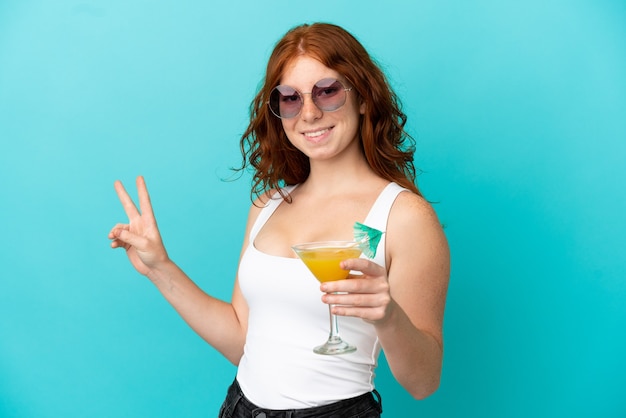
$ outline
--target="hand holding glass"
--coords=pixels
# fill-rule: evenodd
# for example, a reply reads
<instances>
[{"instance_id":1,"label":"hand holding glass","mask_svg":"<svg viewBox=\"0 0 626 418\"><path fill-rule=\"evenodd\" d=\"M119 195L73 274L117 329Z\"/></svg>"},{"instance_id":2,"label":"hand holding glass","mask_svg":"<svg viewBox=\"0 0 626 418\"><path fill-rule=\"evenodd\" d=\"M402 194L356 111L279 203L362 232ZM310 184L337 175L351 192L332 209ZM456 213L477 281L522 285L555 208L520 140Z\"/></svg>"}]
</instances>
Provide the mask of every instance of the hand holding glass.
<instances>
[{"instance_id":1,"label":"hand holding glass","mask_svg":"<svg viewBox=\"0 0 626 418\"><path fill-rule=\"evenodd\" d=\"M362 252L358 242L350 241L324 241L299 244L292 247L295 252L317 279L321 282L340 280L348 278L349 271L341 268L340 263L344 260L352 258L358 258ZM342 340L339 334L337 322L337 318L332 312L332 305L329 305L330 321L330 333L327 342L321 346L315 347L313 351L318 354L322 354L331 355L348 353L356 351L357 348Z\"/></svg>"}]
</instances>

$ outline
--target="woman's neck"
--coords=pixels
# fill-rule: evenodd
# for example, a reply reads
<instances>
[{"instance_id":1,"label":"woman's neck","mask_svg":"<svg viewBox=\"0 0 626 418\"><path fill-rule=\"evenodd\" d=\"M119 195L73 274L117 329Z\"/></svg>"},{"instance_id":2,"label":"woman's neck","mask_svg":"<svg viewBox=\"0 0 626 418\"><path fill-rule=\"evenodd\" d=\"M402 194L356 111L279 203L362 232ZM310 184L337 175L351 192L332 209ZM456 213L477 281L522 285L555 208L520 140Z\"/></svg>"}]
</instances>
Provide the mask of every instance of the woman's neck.
<instances>
[{"instance_id":1,"label":"woman's neck","mask_svg":"<svg viewBox=\"0 0 626 418\"><path fill-rule=\"evenodd\" d=\"M371 168L367 163L363 155L358 157L354 157L348 160L338 161L311 161L311 168L309 176L302 186L307 189L310 193L318 193L326 195L337 193L343 193L347 190L354 190L356 185L366 185L381 179Z\"/></svg>"}]
</instances>

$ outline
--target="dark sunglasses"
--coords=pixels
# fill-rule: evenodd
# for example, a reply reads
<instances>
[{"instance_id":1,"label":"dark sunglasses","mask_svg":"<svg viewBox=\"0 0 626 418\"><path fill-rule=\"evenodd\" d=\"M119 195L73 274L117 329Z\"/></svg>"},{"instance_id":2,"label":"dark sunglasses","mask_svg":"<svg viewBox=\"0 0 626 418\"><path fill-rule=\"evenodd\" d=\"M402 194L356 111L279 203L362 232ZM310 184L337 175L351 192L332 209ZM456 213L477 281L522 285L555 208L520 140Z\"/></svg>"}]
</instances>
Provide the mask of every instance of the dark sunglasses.
<instances>
[{"instance_id":1,"label":"dark sunglasses","mask_svg":"<svg viewBox=\"0 0 626 418\"><path fill-rule=\"evenodd\" d=\"M327 78L319 81L314 85L311 92L307 93L300 92L294 88L289 86L283 85L276 86L270 93L268 104L271 111L274 115L282 119L287 119L295 117L299 115L304 103L303 95L310 94L313 102L319 110L330 112L337 110L345 104L347 92L352 90L352 88L346 88L340 81L333 78Z\"/></svg>"}]
</instances>

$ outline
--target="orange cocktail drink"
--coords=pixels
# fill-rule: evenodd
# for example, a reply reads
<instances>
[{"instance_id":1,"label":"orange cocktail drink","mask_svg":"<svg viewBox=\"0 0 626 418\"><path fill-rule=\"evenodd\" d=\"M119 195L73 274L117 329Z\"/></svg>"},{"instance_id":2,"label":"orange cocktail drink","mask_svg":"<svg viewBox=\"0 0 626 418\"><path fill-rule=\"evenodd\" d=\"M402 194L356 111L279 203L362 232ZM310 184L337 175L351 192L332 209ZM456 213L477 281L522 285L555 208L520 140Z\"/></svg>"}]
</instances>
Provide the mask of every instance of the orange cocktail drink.
<instances>
[{"instance_id":1,"label":"orange cocktail drink","mask_svg":"<svg viewBox=\"0 0 626 418\"><path fill-rule=\"evenodd\" d=\"M354 248L330 247L320 247L301 250L300 257L305 264L317 279L321 282L340 280L348 278L349 271L341 268L340 265L341 261L352 258L357 258L361 255L361 251L358 247Z\"/></svg>"}]
</instances>

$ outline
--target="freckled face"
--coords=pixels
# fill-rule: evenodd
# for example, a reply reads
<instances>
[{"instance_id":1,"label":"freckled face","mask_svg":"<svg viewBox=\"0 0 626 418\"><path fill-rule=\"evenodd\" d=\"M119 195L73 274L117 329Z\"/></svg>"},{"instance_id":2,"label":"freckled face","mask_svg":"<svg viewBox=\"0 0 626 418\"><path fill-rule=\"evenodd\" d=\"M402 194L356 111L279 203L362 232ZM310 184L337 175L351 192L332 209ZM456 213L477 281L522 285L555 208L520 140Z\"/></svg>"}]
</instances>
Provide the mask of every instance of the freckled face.
<instances>
[{"instance_id":1,"label":"freckled face","mask_svg":"<svg viewBox=\"0 0 626 418\"><path fill-rule=\"evenodd\" d=\"M303 94L304 103L299 115L289 119L281 119L284 130L290 142L312 160L319 159L330 159L346 152L360 152L358 144L358 134L360 114L364 113L364 105L359 105L355 90L347 91L345 105L334 111L322 111L312 102L310 94ZM280 81L280 85L288 85L303 93L311 92L314 85L319 81L326 78L334 78L340 81L347 87L351 87L345 78L335 71L327 67L317 60L308 56L298 56L287 68Z\"/></svg>"}]
</instances>

